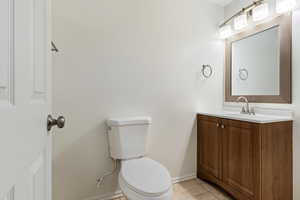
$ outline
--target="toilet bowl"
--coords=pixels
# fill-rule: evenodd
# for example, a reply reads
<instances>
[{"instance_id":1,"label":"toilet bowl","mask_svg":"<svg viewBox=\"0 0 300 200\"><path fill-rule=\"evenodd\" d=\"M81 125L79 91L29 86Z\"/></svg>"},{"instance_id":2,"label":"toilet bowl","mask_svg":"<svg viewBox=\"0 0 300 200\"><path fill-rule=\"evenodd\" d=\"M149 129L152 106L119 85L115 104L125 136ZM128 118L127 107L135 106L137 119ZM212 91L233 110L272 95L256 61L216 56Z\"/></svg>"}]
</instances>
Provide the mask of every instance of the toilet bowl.
<instances>
[{"instance_id":1,"label":"toilet bowl","mask_svg":"<svg viewBox=\"0 0 300 200\"><path fill-rule=\"evenodd\" d=\"M119 184L122 191L128 200L171 200L173 192L172 187L171 178L169 173L167 169L162 165L156 161L153 160L146 157L134 159L129 160L125 160L121 162L121 169L119 175Z\"/></svg>"}]
</instances>

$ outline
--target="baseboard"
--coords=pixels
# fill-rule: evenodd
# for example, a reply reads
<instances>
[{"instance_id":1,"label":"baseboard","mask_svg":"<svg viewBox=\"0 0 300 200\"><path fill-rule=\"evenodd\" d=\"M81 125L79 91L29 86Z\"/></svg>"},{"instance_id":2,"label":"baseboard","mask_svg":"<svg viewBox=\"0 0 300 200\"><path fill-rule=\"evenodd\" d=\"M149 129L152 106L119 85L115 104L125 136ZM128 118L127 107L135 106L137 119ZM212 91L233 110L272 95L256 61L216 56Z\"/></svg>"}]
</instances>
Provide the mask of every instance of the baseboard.
<instances>
[{"instance_id":1,"label":"baseboard","mask_svg":"<svg viewBox=\"0 0 300 200\"><path fill-rule=\"evenodd\" d=\"M97 195L99 196L90 197L83 200L110 200L118 198L123 196L122 192L120 191L122 190L118 190L118 191L112 193L108 193L103 195Z\"/></svg>"},{"instance_id":2,"label":"baseboard","mask_svg":"<svg viewBox=\"0 0 300 200\"><path fill-rule=\"evenodd\" d=\"M122 192L119 190L113 193L110 193L102 195L99 195L97 196L84 199L85 200L110 200L121 197L122 196ZM188 175L177 177L172 178L172 183L174 184L180 182L189 180L194 179L196 178L196 174L190 174Z\"/></svg>"},{"instance_id":3,"label":"baseboard","mask_svg":"<svg viewBox=\"0 0 300 200\"><path fill-rule=\"evenodd\" d=\"M194 179L196 178L196 174L194 173L192 174L187 175L183 176L177 177L172 178L173 185L174 184L180 182L189 180Z\"/></svg>"}]
</instances>

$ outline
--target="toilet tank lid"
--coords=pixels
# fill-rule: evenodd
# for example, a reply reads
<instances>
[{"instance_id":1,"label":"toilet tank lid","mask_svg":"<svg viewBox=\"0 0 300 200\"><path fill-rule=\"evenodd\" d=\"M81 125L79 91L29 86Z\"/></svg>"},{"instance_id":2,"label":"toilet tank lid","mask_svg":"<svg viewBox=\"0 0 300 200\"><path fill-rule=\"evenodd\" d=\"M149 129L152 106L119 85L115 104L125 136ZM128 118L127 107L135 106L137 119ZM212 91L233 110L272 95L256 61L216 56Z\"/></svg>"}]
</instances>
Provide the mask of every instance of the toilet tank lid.
<instances>
[{"instance_id":1,"label":"toilet tank lid","mask_svg":"<svg viewBox=\"0 0 300 200\"><path fill-rule=\"evenodd\" d=\"M138 125L147 125L152 123L152 121L151 117L131 117L129 118L116 118L108 119L107 121L107 125L111 127L116 126L121 126Z\"/></svg>"}]
</instances>

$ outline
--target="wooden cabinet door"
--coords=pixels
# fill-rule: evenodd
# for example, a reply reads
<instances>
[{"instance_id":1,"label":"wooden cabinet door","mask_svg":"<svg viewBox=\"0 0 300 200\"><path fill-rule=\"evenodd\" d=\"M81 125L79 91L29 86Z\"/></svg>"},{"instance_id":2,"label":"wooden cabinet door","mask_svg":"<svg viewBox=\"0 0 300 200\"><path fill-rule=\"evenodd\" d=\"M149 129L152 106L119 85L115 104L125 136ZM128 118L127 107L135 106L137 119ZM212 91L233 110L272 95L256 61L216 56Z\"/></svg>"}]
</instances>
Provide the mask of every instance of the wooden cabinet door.
<instances>
[{"instance_id":1,"label":"wooden cabinet door","mask_svg":"<svg viewBox=\"0 0 300 200\"><path fill-rule=\"evenodd\" d=\"M222 120L222 124L224 124L224 127L222 127L223 143L223 181L230 187L238 192L245 197L243 199L253 199L257 200L261 198L259 196L260 188L259 174L260 162L260 150L259 129L257 125L245 122L241 122L232 120Z\"/></svg>"},{"instance_id":2,"label":"wooden cabinet door","mask_svg":"<svg viewBox=\"0 0 300 200\"><path fill-rule=\"evenodd\" d=\"M221 136L220 123L218 118L209 117L205 118L198 117L198 122L197 126L198 130L198 141L197 145L198 153L197 163L198 167L198 171L206 175L219 179L221 178L221 141L222 137Z\"/></svg>"}]
</instances>

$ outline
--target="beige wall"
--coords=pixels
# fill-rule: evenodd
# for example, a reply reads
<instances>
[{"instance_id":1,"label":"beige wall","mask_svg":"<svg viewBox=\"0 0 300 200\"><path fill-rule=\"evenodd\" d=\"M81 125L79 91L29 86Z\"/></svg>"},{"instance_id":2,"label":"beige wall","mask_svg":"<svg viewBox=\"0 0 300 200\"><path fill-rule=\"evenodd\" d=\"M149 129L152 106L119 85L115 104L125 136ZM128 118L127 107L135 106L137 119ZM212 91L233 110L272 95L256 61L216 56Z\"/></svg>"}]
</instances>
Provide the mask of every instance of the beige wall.
<instances>
[{"instance_id":1,"label":"beige wall","mask_svg":"<svg viewBox=\"0 0 300 200\"><path fill-rule=\"evenodd\" d=\"M58 130L54 140L53 166L54 172L53 181L54 200L81 200L99 195L108 194L117 190L117 176L107 178L104 185L101 189L96 189L96 178L112 168L113 164L109 158L106 136L105 120L109 117L117 117L143 115L150 115L153 119L152 131L149 141L149 157L159 161L170 170L172 177L180 177L196 173L196 151L195 114L198 110L213 110L222 108L223 86L223 42L217 39L217 25L223 18L223 8L214 5L201 0L92 0L88 1L80 0L53 0L53 38L61 52L53 55L54 112L63 114L67 120L66 129ZM215 73L211 79L205 80L200 76L201 64L212 64Z\"/></svg>"},{"instance_id":2,"label":"beige wall","mask_svg":"<svg viewBox=\"0 0 300 200\"><path fill-rule=\"evenodd\" d=\"M268 104L258 104L255 106L271 108L289 109L293 110L295 114L294 129L294 139L293 137L294 143L293 147L294 149L294 177L293 175L294 181L294 200L300 199L300 156L299 158L300 152L300 134L299 136L300 128L300 81L299 77L300 71L300 36L300 9L296 9L293 14L293 45L292 52L293 50L292 63L293 67L292 71L293 73L292 89L293 97L292 95L293 101L292 105ZM251 3L251 0L242 1L238 0L234 0L232 3L225 7L225 17L229 17L241 8ZM273 14L275 7L275 0L271 0L267 2L269 2L271 6L271 11ZM300 1L298 0L299 5Z\"/></svg>"}]
</instances>

